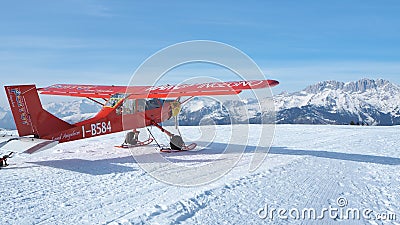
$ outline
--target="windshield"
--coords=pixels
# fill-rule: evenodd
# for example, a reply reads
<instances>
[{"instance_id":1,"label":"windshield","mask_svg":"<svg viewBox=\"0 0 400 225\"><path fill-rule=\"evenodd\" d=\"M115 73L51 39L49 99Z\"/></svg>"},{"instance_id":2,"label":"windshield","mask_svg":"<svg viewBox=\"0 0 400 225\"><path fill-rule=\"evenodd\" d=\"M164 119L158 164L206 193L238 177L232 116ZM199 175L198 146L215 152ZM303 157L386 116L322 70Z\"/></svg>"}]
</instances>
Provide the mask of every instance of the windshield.
<instances>
[{"instance_id":1,"label":"windshield","mask_svg":"<svg viewBox=\"0 0 400 225\"><path fill-rule=\"evenodd\" d=\"M126 94L122 94L119 93L112 95L105 105L105 106L109 107L113 107L117 105L120 101L126 98L127 96Z\"/></svg>"}]
</instances>

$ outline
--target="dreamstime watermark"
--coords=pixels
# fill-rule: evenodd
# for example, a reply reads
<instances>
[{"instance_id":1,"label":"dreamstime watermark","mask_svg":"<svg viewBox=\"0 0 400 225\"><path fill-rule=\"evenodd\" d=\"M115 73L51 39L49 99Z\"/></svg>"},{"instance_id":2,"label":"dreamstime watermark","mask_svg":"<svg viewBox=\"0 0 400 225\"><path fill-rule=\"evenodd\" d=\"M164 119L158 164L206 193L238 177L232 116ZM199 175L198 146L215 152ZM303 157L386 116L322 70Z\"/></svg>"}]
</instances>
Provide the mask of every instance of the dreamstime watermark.
<instances>
[{"instance_id":1,"label":"dreamstime watermark","mask_svg":"<svg viewBox=\"0 0 400 225\"><path fill-rule=\"evenodd\" d=\"M394 221L398 218L395 213L389 211L385 212L375 212L374 210L367 208L362 209L358 208L354 208L348 207L348 200L344 197L339 197L336 202L336 206L323 207L319 209L310 207L311 208L302 208L302 209L294 207L289 209L289 208L276 207L266 204L264 207L257 210L257 214L260 219L272 221L279 220L321 220L325 219L340 220L344 221L347 220L365 220L388 221Z\"/></svg>"},{"instance_id":2,"label":"dreamstime watermark","mask_svg":"<svg viewBox=\"0 0 400 225\"><path fill-rule=\"evenodd\" d=\"M246 117L250 118L246 100L241 95L231 95L234 101L244 103L233 107L225 107L223 99L218 96L210 96L208 97L225 109L231 124L222 128L215 124L219 124L212 115L207 115L208 121L202 120L199 124L200 134L196 140L189 140L198 144L196 151L206 150L202 152L202 157L196 157L194 152L186 154L191 155L190 159L184 157L180 158L156 151L149 152L149 149L140 148L131 150L132 155L139 166L156 179L162 182L178 186L196 186L213 182L234 168L238 163L246 151L250 156L248 168L249 172L253 172L262 164L266 157L272 142L275 129L274 121L275 115L272 93L268 87L260 91L248 90L254 99L258 100L258 104L253 104L251 110L260 114L258 122L264 124L261 129L256 132L250 129L250 122L235 127L232 113L239 111L244 112ZM159 51L147 59L140 65L131 78L128 86L133 87L143 85L170 88L169 84L173 84L176 90L186 87L194 83L206 83L230 81L266 80L266 78L256 63L247 55L235 47L219 42L203 40L178 43L170 46ZM171 72L187 65L198 63L211 64L228 71L234 76L228 80L223 80L219 77L211 73L205 76L179 77L178 82L176 77L167 77ZM127 128L130 124L123 117L123 126ZM186 134L182 132L183 140L187 139ZM144 115L142 121L148 120L148 116ZM251 153L248 145L251 138ZM214 142L218 137L221 143ZM168 85L162 82L168 80ZM201 126L203 122L208 126ZM177 99L176 96L173 98L165 97L171 99ZM174 134L178 132L173 129ZM263 100L262 105L259 100Z\"/></svg>"}]
</instances>

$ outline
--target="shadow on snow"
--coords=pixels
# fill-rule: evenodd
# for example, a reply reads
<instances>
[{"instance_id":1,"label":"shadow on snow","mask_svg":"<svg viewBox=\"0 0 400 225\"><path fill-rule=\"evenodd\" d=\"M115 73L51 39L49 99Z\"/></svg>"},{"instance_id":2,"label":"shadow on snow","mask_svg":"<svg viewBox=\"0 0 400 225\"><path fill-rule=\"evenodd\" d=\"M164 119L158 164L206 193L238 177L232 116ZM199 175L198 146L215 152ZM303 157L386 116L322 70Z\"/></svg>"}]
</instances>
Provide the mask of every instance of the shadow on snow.
<instances>
[{"instance_id":1,"label":"shadow on snow","mask_svg":"<svg viewBox=\"0 0 400 225\"><path fill-rule=\"evenodd\" d=\"M265 147L247 146L241 145L233 145L233 144L229 146L229 149L235 149L242 152L247 153L253 153L257 147L257 152L264 152L270 154L286 155L303 156L310 156L322 158L343 160L348 161L359 162L372 163L386 165L400 165L400 158L384 156L371 155L352 153L337 152L318 150L300 150L290 149L286 147L273 147L269 148ZM224 143L211 143L208 148L211 153L223 153L223 150L228 147L228 144ZM234 152L236 151L227 150L227 152Z\"/></svg>"},{"instance_id":2,"label":"shadow on snow","mask_svg":"<svg viewBox=\"0 0 400 225\"><path fill-rule=\"evenodd\" d=\"M167 153L149 152L151 153L133 157L131 156L96 160L76 159L68 159L32 162L30 163L42 166L46 166L61 169L87 174L94 175L101 175L131 172L141 170L136 166L127 166L122 164L137 164L137 160L141 163L164 163L166 161L156 160L160 158L154 154L160 154L167 160L177 163L204 163L214 161L220 159L188 159L188 157L197 155L228 154L234 154L243 153L248 154L252 153L256 150L256 146L250 146L220 143L204 143L198 142L199 146L203 146L201 150L193 151L187 151L172 153ZM273 147L269 148L265 147L258 147L256 152L264 152L269 154L303 156L309 156L321 158L343 160L348 161L370 163L385 165L400 165L400 158L389 157L385 156L368 155L352 153L334 152L315 150L297 150L284 147ZM175 158L175 156L186 156L186 159Z\"/></svg>"}]
</instances>

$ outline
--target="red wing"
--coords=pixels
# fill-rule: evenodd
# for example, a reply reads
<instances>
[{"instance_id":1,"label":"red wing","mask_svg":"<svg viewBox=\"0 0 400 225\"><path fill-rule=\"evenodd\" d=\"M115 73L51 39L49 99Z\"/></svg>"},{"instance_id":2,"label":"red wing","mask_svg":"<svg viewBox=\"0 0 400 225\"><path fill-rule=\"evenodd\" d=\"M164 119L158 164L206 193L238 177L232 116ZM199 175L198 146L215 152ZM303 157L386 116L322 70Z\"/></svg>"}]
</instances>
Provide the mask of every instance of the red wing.
<instances>
[{"instance_id":1,"label":"red wing","mask_svg":"<svg viewBox=\"0 0 400 225\"><path fill-rule=\"evenodd\" d=\"M90 85L82 85L58 84L43 88L37 89L42 94L55 95L96 98L110 98L113 94L122 93L130 94L131 98L139 99L140 98L173 98L183 96L201 96L224 95L234 95L239 93L244 90L266 88L275 86L279 84L279 82L274 80L252 80L250 81L218 82L197 84L168 85L158 86L112 86Z\"/></svg>"},{"instance_id":2,"label":"red wing","mask_svg":"<svg viewBox=\"0 0 400 225\"><path fill-rule=\"evenodd\" d=\"M38 90L41 94L52 95L70 96L77 97L101 98L110 98L113 94L120 93L125 93L126 89L126 86L112 86L90 85L85 85L63 84L56 84L51 86L43 88L39 88ZM147 88L148 87L141 87L140 90Z\"/></svg>"},{"instance_id":3,"label":"red wing","mask_svg":"<svg viewBox=\"0 0 400 225\"><path fill-rule=\"evenodd\" d=\"M279 84L279 82L274 80L252 80L250 81L244 81L222 82L217 82L197 84L185 84L173 86L174 85L168 85L152 87L147 88L144 93L136 93L133 88L132 90L128 87L127 92L131 94L133 98L141 98L145 97L154 98L173 98L183 96L202 96L225 95L234 95L239 93L244 90L255 89L267 88L275 86Z\"/></svg>"}]
</instances>

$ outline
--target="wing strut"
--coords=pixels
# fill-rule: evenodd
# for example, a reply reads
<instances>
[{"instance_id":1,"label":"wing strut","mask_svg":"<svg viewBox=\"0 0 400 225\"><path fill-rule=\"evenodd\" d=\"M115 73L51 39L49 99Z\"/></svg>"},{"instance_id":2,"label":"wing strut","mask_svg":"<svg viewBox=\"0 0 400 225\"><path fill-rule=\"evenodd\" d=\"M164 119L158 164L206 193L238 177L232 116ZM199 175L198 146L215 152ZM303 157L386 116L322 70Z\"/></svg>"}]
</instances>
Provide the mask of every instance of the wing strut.
<instances>
[{"instance_id":1,"label":"wing strut","mask_svg":"<svg viewBox=\"0 0 400 225\"><path fill-rule=\"evenodd\" d=\"M90 97L85 97L88 99L102 106L106 105L104 104L106 103L102 103ZM106 100L105 99L105 101L106 101Z\"/></svg>"}]
</instances>

